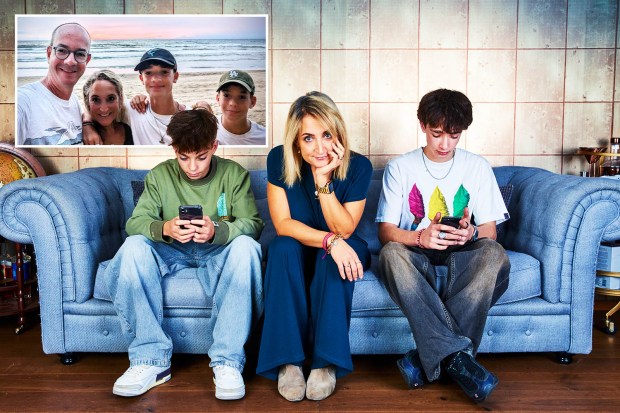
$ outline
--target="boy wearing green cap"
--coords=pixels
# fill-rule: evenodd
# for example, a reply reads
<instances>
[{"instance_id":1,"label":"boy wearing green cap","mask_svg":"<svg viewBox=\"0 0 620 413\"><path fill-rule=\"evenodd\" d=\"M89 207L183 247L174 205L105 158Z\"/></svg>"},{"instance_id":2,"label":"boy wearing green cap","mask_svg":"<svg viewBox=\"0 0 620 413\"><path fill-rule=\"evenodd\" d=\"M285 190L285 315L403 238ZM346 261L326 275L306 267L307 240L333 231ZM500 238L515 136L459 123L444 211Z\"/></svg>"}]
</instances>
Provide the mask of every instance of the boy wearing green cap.
<instances>
[{"instance_id":1,"label":"boy wearing green cap","mask_svg":"<svg viewBox=\"0 0 620 413\"><path fill-rule=\"evenodd\" d=\"M216 98L222 113L218 117L219 125L217 139L221 145L254 145L263 146L267 144L265 127L247 118L249 110L256 105L255 87L253 79L247 72L239 70L231 70L221 75L218 85Z\"/></svg>"}]
</instances>

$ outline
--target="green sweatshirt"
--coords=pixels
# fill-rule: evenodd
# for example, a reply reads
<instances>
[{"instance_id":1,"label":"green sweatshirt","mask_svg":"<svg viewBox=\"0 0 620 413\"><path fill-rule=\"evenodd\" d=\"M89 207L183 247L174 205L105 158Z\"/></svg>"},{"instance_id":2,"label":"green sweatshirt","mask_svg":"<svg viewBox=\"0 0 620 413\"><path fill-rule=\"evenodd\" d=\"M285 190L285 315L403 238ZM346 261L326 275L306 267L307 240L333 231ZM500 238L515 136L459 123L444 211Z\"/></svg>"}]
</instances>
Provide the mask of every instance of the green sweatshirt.
<instances>
[{"instance_id":1,"label":"green sweatshirt","mask_svg":"<svg viewBox=\"0 0 620 413\"><path fill-rule=\"evenodd\" d=\"M172 242L171 238L162 236L164 223L178 216L178 206L183 205L202 205L204 215L208 215L212 221L220 223L215 228L215 234L212 244L227 244L240 235L247 235L258 240L264 224L258 213L253 194L251 190L249 173L236 162L213 156L210 171L205 178L198 180L190 180L180 167L176 158L165 161L152 169L145 178L145 188L133 212L126 225L128 235L140 234L154 241Z\"/></svg>"}]
</instances>

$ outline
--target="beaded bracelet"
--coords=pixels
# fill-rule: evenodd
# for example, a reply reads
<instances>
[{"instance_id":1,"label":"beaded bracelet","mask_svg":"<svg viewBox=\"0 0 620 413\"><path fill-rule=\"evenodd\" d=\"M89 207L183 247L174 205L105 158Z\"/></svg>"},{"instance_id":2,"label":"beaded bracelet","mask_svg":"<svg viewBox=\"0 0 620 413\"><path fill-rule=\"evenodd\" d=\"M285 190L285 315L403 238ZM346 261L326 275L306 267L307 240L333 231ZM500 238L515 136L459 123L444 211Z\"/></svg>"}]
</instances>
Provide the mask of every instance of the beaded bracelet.
<instances>
[{"instance_id":1,"label":"beaded bracelet","mask_svg":"<svg viewBox=\"0 0 620 413\"><path fill-rule=\"evenodd\" d=\"M322 244L322 248L323 248L325 252L323 256L322 255L322 259L326 259L325 258L328 252L328 246L327 242L329 238L335 234L331 232L328 232L324 238Z\"/></svg>"},{"instance_id":2,"label":"beaded bracelet","mask_svg":"<svg viewBox=\"0 0 620 413\"><path fill-rule=\"evenodd\" d=\"M95 126L94 122L88 121L84 121L86 122L82 122L82 126Z\"/></svg>"},{"instance_id":3,"label":"beaded bracelet","mask_svg":"<svg viewBox=\"0 0 620 413\"><path fill-rule=\"evenodd\" d=\"M419 248L425 249L424 248L421 243L421 238L422 234L426 229L427 228L422 228L424 229L420 230L417 236L417 241L416 241L418 249Z\"/></svg>"},{"instance_id":4,"label":"beaded bracelet","mask_svg":"<svg viewBox=\"0 0 620 413\"><path fill-rule=\"evenodd\" d=\"M332 247L336 245L337 245L337 241L338 239L342 239L344 237L340 234L336 234L332 240L329 244L327 250L327 254L331 254Z\"/></svg>"}]
</instances>

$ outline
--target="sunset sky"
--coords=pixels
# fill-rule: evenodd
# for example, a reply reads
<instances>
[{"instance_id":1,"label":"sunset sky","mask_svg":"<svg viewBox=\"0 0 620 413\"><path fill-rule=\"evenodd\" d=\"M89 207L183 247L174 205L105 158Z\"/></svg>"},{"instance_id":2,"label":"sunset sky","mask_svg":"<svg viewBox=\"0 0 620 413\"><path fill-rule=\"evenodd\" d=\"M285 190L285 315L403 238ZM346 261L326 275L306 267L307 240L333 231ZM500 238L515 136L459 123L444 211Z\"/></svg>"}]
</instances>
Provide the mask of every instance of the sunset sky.
<instances>
[{"instance_id":1,"label":"sunset sky","mask_svg":"<svg viewBox=\"0 0 620 413\"><path fill-rule=\"evenodd\" d=\"M56 26L63 23L76 22L84 26L90 32L92 40L141 39L266 39L266 16L246 15L156 15L152 16L138 15L54 15L17 15L16 20L17 40L49 40L52 32Z\"/></svg>"}]
</instances>

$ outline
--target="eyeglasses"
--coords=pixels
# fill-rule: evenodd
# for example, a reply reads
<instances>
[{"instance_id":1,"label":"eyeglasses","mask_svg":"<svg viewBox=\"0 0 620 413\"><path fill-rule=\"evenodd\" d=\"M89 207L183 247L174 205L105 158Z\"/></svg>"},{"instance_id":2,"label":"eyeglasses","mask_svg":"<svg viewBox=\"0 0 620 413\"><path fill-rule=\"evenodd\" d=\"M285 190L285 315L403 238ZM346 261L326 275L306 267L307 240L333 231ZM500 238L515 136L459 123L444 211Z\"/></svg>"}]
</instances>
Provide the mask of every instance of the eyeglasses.
<instances>
[{"instance_id":1,"label":"eyeglasses","mask_svg":"<svg viewBox=\"0 0 620 413\"><path fill-rule=\"evenodd\" d=\"M80 63L85 63L89 55L88 51L81 49L76 50L72 51L65 47L60 46L53 47L56 57L61 60L65 60L73 53L75 60Z\"/></svg>"}]
</instances>

